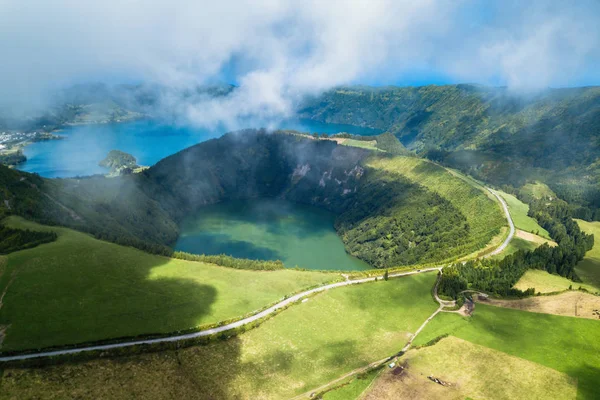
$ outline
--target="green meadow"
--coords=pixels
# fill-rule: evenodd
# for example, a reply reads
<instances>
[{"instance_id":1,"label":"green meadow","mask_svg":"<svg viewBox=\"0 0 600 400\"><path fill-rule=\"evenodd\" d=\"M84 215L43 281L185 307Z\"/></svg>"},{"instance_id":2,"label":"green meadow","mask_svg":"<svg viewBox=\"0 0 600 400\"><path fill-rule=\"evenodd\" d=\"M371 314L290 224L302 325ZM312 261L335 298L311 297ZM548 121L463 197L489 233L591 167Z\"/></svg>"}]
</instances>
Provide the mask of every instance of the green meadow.
<instances>
[{"instance_id":1,"label":"green meadow","mask_svg":"<svg viewBox=\"0 0 600 400\"><path fill-rule=\"evenodd\" d=\"M509 210L509 212L517 229L536 234L547 239L551 239L548 232L538 224L538 222L533 218L528 216L529 206L512 195L501 191L497 191L507 203Z\"/></svg>"},{"instance_id":2,"label":"green meadow","mask_svg":"<svg viewBox=\"0 0 600 400\"><path fill-rule=\"evenodd\" d=\"M549 367L577 379L577 399L597 399L597 385L600 380L600 321L528 312L478 304L472 317L466 318L457 314L441 313L433 319L415 341L415 345L422 345L443 334L447 334Z\"/></svg>"},{"instance_id":3,"label":"green meadow","mask_svg":"<svg viewBox=\"0 0 600 400\"><path fill-rule=\"evenodd\" d=\"M576 220L582 230L589 234L594 234L595 243L593 248L587 252L584 259L576 266L575 271L584 283L592 285L600 289L600 222L588 222L581 220Z\"/></svg>"},{"instance_id":4,"label":"green meadow","mask_svg":"<svg viewBox=\"0 0 600 400\"><path fill-rule=\"evenodd\" d=\"M342 278L337 274L288 270L260 271L232 269L209 264L172 259L148 254L135 249L97 240L88 235L67 229L44 227L12 216L6 222L11 227L55 230L59 236L56 242L13 253L7 256L4 268L0 267L0 293L7 291L0 311L0 325L9 325L2 347L2 351L29 349L153 333L167 333L238 317L259 309L299 290Z\"/></svg>"},{"instance_id":5,"label":"green meadow","mask_svg":"<svg viewBox=\"0 0 600 400\"><path fill-rule=\"evenodd\" d=\"M0 385L8 398L38 397L45 393L60 393L61 397L104 398L122 399L137 398L198 398L275 399L288 398L310 391L355 369L398 352L422 323L437 307L431 296L431 289L436 279L436 273L428 273L340 288L318 294L266 321L257 328L227 340L180 350L107 359L29 369L5 369Z\"/></svg>"},{"instance_id":6,"label":"green meadow","mask_svg":"<svg viewBox=\"0 0 600 400\"><path fill-rule=\"evenodd\" d=\"M537 244L517 237L513 237L513 239L509 243L507 247L499 254L492 256L493 259L501 259L507 256L515 253L520 250L531 251L537 248L538 246Z\"/></svg>"},{"instance_id":7,"label":"green meadow","mask_svg":"<svg viewBox=\"0 0 600 400\"><path fill-rule=\"evenodd\" d=\"M340 387L326 393L322 396L323 400L349 400L358 399L365 392L369 389L373 382L382 371L381 368L364 374L361 374L353 379L348 383Z\"/></svg>"},{"instance_id":8,"label":"green meadow","mask_svg":"<svg viewBox=\"0 0 600 400\"><path fill-rule=\"evenodd\" d=\"M600 292L598 288L584 283L572 281L564 277L546 272L542 270L528 270L519 280L514 287L520 290L526 290L529 288L535 288L535 293L548 293L564 291L565 290L582 288L592 293Z\"/></svg>"}]
</instances>

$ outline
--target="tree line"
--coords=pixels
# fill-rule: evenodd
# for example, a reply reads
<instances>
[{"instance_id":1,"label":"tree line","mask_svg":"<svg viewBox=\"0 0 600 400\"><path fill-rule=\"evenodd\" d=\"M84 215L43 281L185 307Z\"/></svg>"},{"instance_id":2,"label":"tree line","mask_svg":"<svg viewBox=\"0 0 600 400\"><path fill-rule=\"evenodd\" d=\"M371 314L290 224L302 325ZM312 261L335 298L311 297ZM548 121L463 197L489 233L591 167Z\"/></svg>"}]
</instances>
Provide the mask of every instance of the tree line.
<instances>
[{"instance_id":1,"label":"tree line","mask_svg":"<svg viewBox=\"0 0 600 400\"><path fill-rule=\"evenodd\" d=\"M572 214L567 203L563 202L557 202L549 203L543 200L535 200L530 203L529 215L537 219L540 225L547 230L558 245L554 247L545 244L532 251L521 250L500 260L485 259L469 261L463 264L456 264L445 268L439 287L440 293L456 299L461 292L468 289L474 289L501 296L522 297L535 294L534 287L521 292L513 287L528 269L539 269L568 278L576 282L580 280L575 271L575 266L594 245L594 236L582 232L577 224L572 218Z\"/></svg>"},{"instance_id":2,"label":"tree line","mask_svg":"<svg viewBox=\"0 0 600 400\"><path fill-rule=\"evenodd\" d=\"M0 226L0 254L7 254L16 251L31 248L42 244L51 242L57 239L57 234L54 232L43 232L27 230L14 229L4 226Z\"/></svg>"},{"instance_id":3,"label":"tree line","mask_svg":"<svg viewBox=\"0 0 600 400\"><path fill-rule=\"evenodd\" d=\"M268 271L284 269L284 265L282 261L278 260L259 260L236 258L224 254L216 255L200 255L177 251L170 255L174 258L191 261L210 263L231 268L253 270L270 270Z\"/></svg>"}]
</instances>

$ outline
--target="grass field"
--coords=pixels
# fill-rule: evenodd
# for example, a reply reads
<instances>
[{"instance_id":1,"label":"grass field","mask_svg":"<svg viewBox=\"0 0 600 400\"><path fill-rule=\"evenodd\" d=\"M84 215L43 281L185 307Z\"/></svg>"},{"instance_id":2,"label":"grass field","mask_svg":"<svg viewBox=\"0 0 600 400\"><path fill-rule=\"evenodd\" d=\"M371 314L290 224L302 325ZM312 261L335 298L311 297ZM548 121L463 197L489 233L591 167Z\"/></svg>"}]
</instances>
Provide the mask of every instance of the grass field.
<instances>
[{"instance_id":1,"label":"grass field","mask_svg":"<svg viewBox=\"0 0 600 400\"><path fill-rule=\"evenodd\" d=\"M575 399L577 390L576 380L563 373L530 361L529 361L451 336L442 340L433 346L410 351L400 360L405 369L402 373L395 375L393 371L387 370L378 378L362 398L366 400L420 399L461 400L468 398L502 400L525 399ZM449 386L443 386L429 380L427 376L432 376L450 384Z\"/></svg>"},{"instance_id":2,"label":"grass field","mask_svg":"<svg viewBox=\"0 0 600 400\"><path fill-rule=\"evenodd\" d=\"M355 400L362 397L362 394L368 391L373 382L382 371L381 368L377 370L373 371L355 378L351 382L346 385L332 391L325 393L322 398L324 400Z\"/></svg>"},{"instance_id":3,"label":"grass field","mask_svg":"<svg viewBox=\"0 0 600 400\"><path fill-rule=\"evenodd\" d=\"M142 398L207 398L274 399L289 398L316 388L354 369L398 352L408 340L410 332L414 332L437 307L431 296L431 290L436 278L436 273L430 273L336 289L319 294L305 302L290 308L265 322L259 327L227 341L175 351L124 357L113 360L102 359L88 362L24 370L15 369L5 370L0 385L7 398L31 398L54 392L57 398L108 398L119 399Z\"/></svg>"},{"instance_id":4,"label":"grass field","mask_svg":"<svg viewBox=\"0 0 600 400\"><path fill-rule=\"evenodd\" d=\"M522 192L531 196L536 199L549 198L556 198L556 194L545 184L540 182L534 182L536 183L531 183L524 185L521 189Z\"/></svg>"},{"instance_id":5,"label":"grass field","mask_svg":"<svg viewBox=\"0 0 600 400\"><path fill-rule=\"evenodd\" d=\"M352 139L344 139L339 142L339 143L343 145L356 147L368 149L378 151L383 151L376 147L377 142L375 140L369 141L358 140Z\"/></svg>"},{"instance_id":6,"label":"grass field","mask_svg":"<svg viewBox=\"0 0 600 400\"><path fill-rule=\"evenodd\" d=\"M447 199L465 216L470 227L470 234L472 243L479 243L482 249L500 232L500 228L507 225L503 212L498 202L493 199L491 194L487 193L484 189L473 183L469 183L469 179L456 176L456 172L449 171L436 164L414 157L395 157L391 159L374 159L367 163L368 166L400 174ZM470 253L475 250L465 251L465 255Z\"/></svg>"},{"instance_id":7,"label":"grass field","mask_svg":"<svg viewBox=\"0 0 600 400\"><path fill-rule=\"evenodd\" d=\"M594 234L595 243L593 248L587 252L585 258L576 266L575 271L582 281L588 284L595 286L596 288L600 288L600 222L588 222L581 220L576 220L582 230L587 233Z\"/></svg>"},{"instance_id":8,"label":"grass field","mask_svg":"<svg viewBox=\"0 0 600 400\"><path fill-rule=\"evenodd\" d=\"M529 241L520 238L515 236L509 243L507 247L499 254L492 256L493 259L501 259L520 250L526 250L528 251L533 250L538 247L538 245Z\"/></svg>"},{"instance_id":9,"label":"grass field","mask_svg":"<svg viewBox=\"0 0 600 400\"><path fill-rule=\"evenodd\" d=\"M541 227L535 219L528 216L529 206L510 194L497 190L498 193L503 197L507 204L512 218L516 228L528 232L534 233L549 240L550 238L549 233L545 229Z\"/></svg>"},{"instance_id":10,"label":"grass field","mask_svg":"<svg viewBox=\"0 0 600 400\"><path fill-rule=\"evenodd\" d=\"M574 289L581 287L593 293L598 292L599 289L591 285L578 282L574 282L564 277L558 275L554 275L542 270L528 270L515 285L514 287L520 290L526 290L529 288L535 288L536 293L549 293L561 291L569 289L570 285Z\"/></svg>"},{"instance_id":11,"label":"grass field","mask_svg":"<svg viewBox=\"0 0 600 400\"><path fill-rule=\"evenodd\" d=\"M441 313L433 319L415 340L415 345L421 345L443 334L449 334L479 345L487 347L546 366L568 375L578 380L577 399L597 399L597 385L600 380L600 321L543 314L477 304L473 316L467 319L457 314Z\"/></svg>"},{"instance_id":12,"label":"grass field","mask_svg":"<svg viewBox=\"0 0 600 400\"><path fill-rule=\"evenodd\" d=\"M67 229L53 228L59 235L58 241L31 249L10 254L4 272L0 278L0 294L7 289L0 313L0 325L10 325L1 350L17 350L67 344L148 333L167 333L240 316L263 307L301 289L339 278L337 274L283 270L268 272L230 269L213 265L154 256L137 250L97 240L87 235ZM13 227L41 229L49 229L11 216L7 224Z\"/></svg>"}]
</instances>

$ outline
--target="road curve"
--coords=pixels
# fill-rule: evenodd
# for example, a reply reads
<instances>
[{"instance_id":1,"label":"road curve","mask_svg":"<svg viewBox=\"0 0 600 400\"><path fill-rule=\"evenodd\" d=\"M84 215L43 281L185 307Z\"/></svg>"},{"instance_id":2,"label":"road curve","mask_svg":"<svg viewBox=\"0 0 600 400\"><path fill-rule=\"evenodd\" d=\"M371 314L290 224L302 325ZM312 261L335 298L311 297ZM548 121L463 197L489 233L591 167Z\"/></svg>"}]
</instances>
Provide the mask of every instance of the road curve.
<instances>
[{"instance_id":1,"label":"road curve","mask_svg":"<svg viewBox=\"0 0 600 400\"><path fill-rule=\"evenodd\" d=\"M496 197L501 204L505 214L507 220L509 224L509 232L508 236L500 246L490 253L483 257L490 257L499 254L504 251L510 242L513 238L515 233L515 227L506 202L496 191L490 188L486 188L490 193Z\"/></svg>"},{"instance_id":2,"label":"road curve","mask_svg":"<svg viewBox=\"0 0 600 400\"><path fill-rule=\"evenodd\" d=\"M326 285L302 292L292 296L268 308L249 317L222 326L186 334L166 337L125 342L102 345L87 346L75 348L10 356L0 357L0 362L15 361L36 358L72 354L83 352L129 347L137 345L169 342L173 342L207 336L227 331L256 321L276 312L277 310L308 296L317 293L340 287L383 279L383 276L378 276L352 280L348 280ZM443 267L433 267L413 271L389 274L389 278L393 278L435 271L440 271Z\"/></svg>"}]
</instances>

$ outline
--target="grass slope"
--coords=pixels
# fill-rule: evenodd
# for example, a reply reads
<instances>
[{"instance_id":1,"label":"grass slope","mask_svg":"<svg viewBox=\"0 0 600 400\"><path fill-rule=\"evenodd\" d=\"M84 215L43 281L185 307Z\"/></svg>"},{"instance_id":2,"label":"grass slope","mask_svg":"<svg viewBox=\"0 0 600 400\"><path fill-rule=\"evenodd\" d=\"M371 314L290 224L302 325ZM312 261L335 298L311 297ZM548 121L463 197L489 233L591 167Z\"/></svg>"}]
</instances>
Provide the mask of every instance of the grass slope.
<instances>
[{"instance_id":1,"label":"grass slope","mask_svg":"<svg viewBox=\"0 0 600 400\"><path fill-rule=\"evenodd\" d=\"M517 237L513 237L513 239L509 243L507 247L499 254L492 256L493 259L501 259L520 250L531 251L538 247L538 245L529 241Z\"/></svg>"},{"instance_id":2,"label":"grass slope","mask_svg":"<svg viewBox=\"0 0 600 400\"><path fill-rule=\"evenodd\" d=\"M547 230L541 227L535 219L528 216L529 206L521 201L513 195L501 191L497 191L504 199L508 205L509 211L516 228L527 232L534 233L547 239L551 239Z\"/></svg>"},{"instance_id":3,"label":"grass slope","mask_svg":"<svg viewBox=\"0 0 600 400\"><path fill-rule=\"evenodd\" d=\"M368 149L376 151L381 151L376 146L377 142L375 140L371 141L367 141L351 139L343 139L339 141L340 142L338 143L346 146L350 146Z\"/></svg>"},{"instance_id":4,"label":"grass slope","mask_svg":"<svg viewBox=\"0 0 600 400\"><path fill-rule=\"evenodd\" d=\"M581 220L576 220L582 230L589 234L594 234L595 243L593 248L588 252L586 254L584 259L576 266L575 271L582 281L588 284L595 286L596 288L600 288L600 222L588 222Z\"/></svg>"},{"instance_id":5,"label":"grass slope","mask_svg":"<svg viewBox=\"0 0 600 400\"><path fill-rule=\"evenodd\" d=\"M389 369L381 375L363 398L367 400L374 399L380 400L393 399L428 399L461 400L468 398L498 400L527 399L575 399L577 390L577 381L567 375L547 367L451 336L430 347L410 351L401 361L406 369L401 375L394 375ZM430 381L426 376L433 376L451 384L445 387Z\"/></svg>"},{"instance_id":6,"label":"grass slope","mask_svg":"<svg viewBox=\"0 0 600 400\"><path fill-rule=\"evenodd\" d=\"M574 282L564 277L552 274L542 270L528 270L515 285L514 287L520 290L526 290L529 288L535 288L536 293L549 293L567 290L570 286L574 289L581 287L593 293L599 291L598 288L584 283Z\"/></svg>"},{"instance_id":7,"label":"grass slope","mask_svg":"<svg viewBox=\"0 0 600 400\"><path fill-rule=\"evenodd\" d=\"M279 399L292 397L320 386L352 370L399 351L407 341L409 337L437 307L431 296L431 290L436 278L435 273L430 273L336 289L315 296L266 321L258 328L226 341L174 351L123 357L113 360L103 359L77 364L70 364L26 370L11 369L5 371L0 384L6 397L24 398L53 393L58 397L109 398L118 399L141 398Z\"/></svg>"},{"instance_id":8,"label":"grass slope","mask_svg":"<svg viewBox=\"0 0 600 400\"><path fill-rule=\"evenodd\" d=\"M6 270L0 279L0 294L10 283L0 311L0 325L10 325L1 350L16 350L74 343L148 333L165 333L237 317L261 308L292 292L338 278L336 274L305 272L286 270L265 272L231 269L208 264L173 259L151 255L134 249L97 240L85 234L62 228L50 228L58 233L58 241L8 255ZM7 223L12 227L35 229L51 229L12 216Z\"/></svg>"},{"instance_id":9,"label":"grass slope","mask_svg":"<svg viewBox=\"0 0 600 400\"><path fill-rule=\"evenodd\" d=\"M528 183L522 186L520 192L525 195L530 196L535 199L552 198L557 198L556 194L545 184L540 182L533 183Z\"/></svg>"},{"instance_id":10,"label":"grass slope","mask_svg":"<svg viewBox=\"0 0 600 400\"><path fill-rule=\"evenodd\" d=\"M411 157L396 157L394 158L384 158L372 159L368 162L368 166L379 169L400 174L434 192L451 202L466 217L470 230L470 246L466 254L485 247L507 222L499 205L480 188L440 166L422 159Z\"/></svg>"},{"instance_id":11,"label":"grass slope","mask_svg":"<svg viewBox=\"0 0 600 400\"><path fill-rule=\"evenodd\" d=\"M349 400L358 399L371 386L373 382L381 372L383 370L378 369L352 379L348 384L326 393L322 397L323 400Z\"/></svg>"},{"instance_id":12,"label":"grass slope","mask_svg":"<svg viewBox=\"0 0 600 400\"><path fill-rule=\"evenodd\" d=\"M597 339L600 334L600 321L535 313L477 304L474 315L467 319L456 314L442 313L433 319L415 340L415 345L421 345L443 334L449 334L479 345L487 347L543 365L564 373L578 380L577 399L597 399L597 384L600 380L600 343Z\"/></svg>"}]
</instances>

